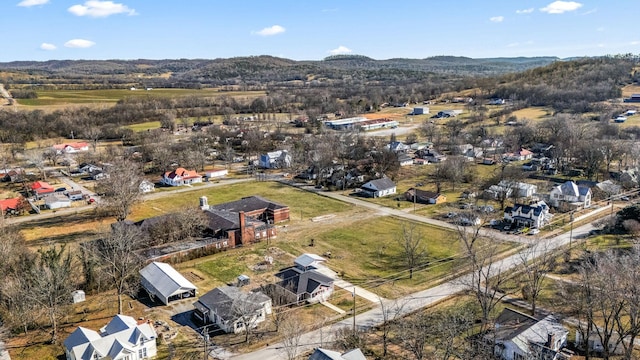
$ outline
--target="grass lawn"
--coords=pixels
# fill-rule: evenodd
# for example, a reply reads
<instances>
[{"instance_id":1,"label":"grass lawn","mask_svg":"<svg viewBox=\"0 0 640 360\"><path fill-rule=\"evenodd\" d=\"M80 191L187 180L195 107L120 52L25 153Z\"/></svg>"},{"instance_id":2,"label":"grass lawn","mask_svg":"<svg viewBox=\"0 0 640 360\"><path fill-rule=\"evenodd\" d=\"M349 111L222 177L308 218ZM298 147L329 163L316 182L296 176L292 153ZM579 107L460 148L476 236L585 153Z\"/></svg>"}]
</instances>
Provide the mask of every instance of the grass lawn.
<instances>
[{"instance_id":1,"label":"grass lawn","mask_svg":"<svg viewBox=\"0 0 640 360\"><path fill-rule=\"evenodd\" d=\"M124 126L124 128L127 128L132 130L136 132L140 132L149 130L153 129L157 129L161 127L161 125L160 121L148 121L150 122L146 122L135 124Z\"/></svg>"},{"instance_id":2,"label":"grass lawn","mask_svg":"<svg viewBox=\"0 0 640 360\"><path fill-rule=\"evenodd\" d=\"M158 199L147 201L136 206L130 218L136 220L140 220L146 218L184 209L198 205L198 201L201 196L207 196L210 205L238 200L247 196L258 195L290 207L291 218L299 219L301 215L306 218L333 213L341 213L353 207L350 205L275 182L246 182L227 186L211 188L176 194Z\"/></svg>"}]
</instances>

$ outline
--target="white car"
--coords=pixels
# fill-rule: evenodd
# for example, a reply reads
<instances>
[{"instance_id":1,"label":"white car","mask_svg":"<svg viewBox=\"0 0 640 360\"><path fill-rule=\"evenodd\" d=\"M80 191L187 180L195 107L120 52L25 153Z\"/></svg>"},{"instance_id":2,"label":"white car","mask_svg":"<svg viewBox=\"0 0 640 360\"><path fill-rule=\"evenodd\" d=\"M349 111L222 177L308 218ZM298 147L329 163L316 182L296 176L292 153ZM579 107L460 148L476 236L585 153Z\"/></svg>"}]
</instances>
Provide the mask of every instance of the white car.
<instances>
[{"instance_id":1,"label":"white car","mask_svg":"<svg viewBox=\"0 0 640 360\"><path fill-rule=\"evenodd\" d=\"M535 235L539 233L540 231L539 229L535 228L531 229L528 233L530 235Z\"/></svg>"}]
</instances>

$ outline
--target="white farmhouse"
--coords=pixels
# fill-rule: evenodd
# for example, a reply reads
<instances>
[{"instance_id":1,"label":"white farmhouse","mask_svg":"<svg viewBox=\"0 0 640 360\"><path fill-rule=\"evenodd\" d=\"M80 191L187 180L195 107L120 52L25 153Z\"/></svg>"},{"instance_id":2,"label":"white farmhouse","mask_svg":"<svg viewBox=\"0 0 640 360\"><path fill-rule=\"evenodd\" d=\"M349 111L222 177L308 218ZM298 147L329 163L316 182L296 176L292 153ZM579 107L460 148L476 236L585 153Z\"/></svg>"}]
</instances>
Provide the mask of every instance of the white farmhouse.
<instances>
[{"instance_id":1,"label":"white farmhouse","mask_svg":"<svg viewBox=\"0 0 640 360\"><path fill-rule=\"evenodd\" d=\"M566 181L566 182L553 188L549 195L550 204L555 207L560 207L564 205L568 207L575 208L581 207L586 208L590 207L592 195L590 188L583 186L578 186L574 181Z\"/></svg>"},{"instance_id":2,"label":"white farmhouse","mask_svg":"<svg viewBox=\"0 0 640 360\"><path fill-rule=\"evenodd\" d=\"M361 186L361 190L371 197L382 197L390 195L396 194L396 184L387 177L385 177L378 179L369 181Z\"/></svg>"},{"instance_id":3,"label":"white farmhouse","mask_svg":"<svg viewBox=\"0 0 640 360\"><path fill-rule=\"evenodd\" d=\"M540 228L549 223L553 215L549 213L549 207L544 201L540 201L537 203L528 205L520 204L516 204L511 207L507 207L504 212L504 220L518 226L526 226L532 228Z\"/></svg>"}]
</instances>

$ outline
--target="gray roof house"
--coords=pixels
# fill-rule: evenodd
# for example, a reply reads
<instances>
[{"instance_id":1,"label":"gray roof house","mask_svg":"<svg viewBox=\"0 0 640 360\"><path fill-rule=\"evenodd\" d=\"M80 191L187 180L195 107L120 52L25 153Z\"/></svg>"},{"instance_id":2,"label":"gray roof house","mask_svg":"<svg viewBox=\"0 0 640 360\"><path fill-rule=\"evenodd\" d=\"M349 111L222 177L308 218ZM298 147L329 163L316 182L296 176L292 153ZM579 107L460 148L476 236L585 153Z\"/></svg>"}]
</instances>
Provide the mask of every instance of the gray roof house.
<instances>
[{"instance_id":1,"label":"gray roof house","mask_svg":"<svg viewBox=\"0 0 640 360\"><path fill-rule=\"evenodd\" d=\"M245 323L253 327L266 320L266 316L272 313L271 298L260 292L246 292L237 287L231 286L223 286L214 289L201 296L198 301L193 304L195 308L194 316L201 322L205 324L214 324L227 333L242 333L245 329Z\"/></svg>"},{"instance_id":2,"label":"gray roof house","mask_svg":"<svg viewBox=\"0 0 640 360\"><path fill-rule=\"evenodd\" d=\"M567 206L571 208L575 208L579 207L586 208L590 207L592 195L590 187L580 186L572 181L566 181L566 182L553 188L549 195L550 204L555 207Z\"/></svg>"},{"instance_id":3,"label":"gray roof house","mask_svg":"<svg viewBox=\"0 0 640 360\"><path fill-rule=\"evenodd\" d=\"M307 360L366 360L366 358L360 349L358 348L350 350L344 353L341 353L336 351L320 348L316 348L315 350Z\"/></svg>"},{"instance_id":4,"label":"gray roof house","mask_svg":"<svg viewBox=\"0 0 640 360\"><path fill-rule=\"evenodd\" d=\"M292 266L281 270L274 275L281 280L276 285L286 292L284 296L288 298L290 303L297 303L304 302L313 303L326 301L333 292L334 288L334 279L331 278L315 270L307 270L303 269L299 266Z\"/></svg>"},{"instance_id":5,"label":"gray roof house","mask_svg":"<svg viewBox=\"0 0 640 360\"><path fill-rule=\"evenodd\" d=\"M169 264L158 262L153 262L148 265L139 271L141 278L141 285L147 292L152 299L156 299L166 305L171 301L183 299L184 298L195 297L196 293L196 286L185 278Z\"/></svg>"},{"instance_id":6,"label":"gray roof house","mask_svg":"<svg viewBox=\"0 0 640 360\"><path fill-rule=\"evenodd\" d=\"M544 201L540 201L534 204L514 204L514 206L505 208L504 215L504 220L519 226L526 226L534 228L540 228L550 222L553 215L549 213L549 207Z\"/></svg>"},{"instance_id":7,"label":"gray roof house","mask_svg":"<svg viewBox=\"0 0 640 360\"><path fill-rule=\"evenodd\" d=\"M512 309L506 308L498 317L495 322L495 327L493 333L487 336L494 337L495 341L494 354L504 360L513 360L535 358L554 360L562 358L560 354L561 349L566 345L568 332L560 322L552 315L548 315L542 319L538 319Z\"/></svg>"},{"instance_id":8,"label":"gray roof house","mask_svg":"<svg viewBox=\"0 0 640 360\"><path fill-rule=\"evenodd\" d=\"M387 177L385 177L378 179L369 181L361 186L361 190L369 197L381 197L391 195L396 193L396 184Z\"/></svg>"},{"instance_id":9,"label":"gray roof house","mask_svg":"<svg viewBox=\"0 0 640 360\"><path fill-rule=\"evenodd\" d=\"M138 322L133 317L122 315L116 315L109 323L98 332L83 327L79 327L67 337L63 343L67 360L121 359L139 359L152 358L157 355L156 342L157 335L152 324L147 321Z\"/></svg>"}]
</instances>

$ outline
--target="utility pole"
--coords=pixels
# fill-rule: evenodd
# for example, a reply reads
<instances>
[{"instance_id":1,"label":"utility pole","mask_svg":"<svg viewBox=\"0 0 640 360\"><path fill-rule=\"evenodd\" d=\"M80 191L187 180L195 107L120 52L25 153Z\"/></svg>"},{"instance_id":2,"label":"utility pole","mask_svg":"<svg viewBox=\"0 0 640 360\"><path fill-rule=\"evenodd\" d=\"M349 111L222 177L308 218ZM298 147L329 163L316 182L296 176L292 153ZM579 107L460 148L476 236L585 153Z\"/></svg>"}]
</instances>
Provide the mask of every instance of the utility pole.
<instances>
[{"instance_id":1,"label":"utility pole","mask_svg":"<svg viewBox=\"0 0 640 360\"><path fill-rule=\"evenodd\" d=\"M209 335L208 330L208 325L204 327L204 332L203 336L204 344L204 351L203 358L204 360L208 360L209 359L208 350Z\"/></svg>"},{"instance_id":2,"label":"utility pole","mask_svg":"<svg viewBox=\"0 0 640 360\"><path fill-rule=\"evenodd\" d=\"M356 335L356 289L354 285L353 291L353 295L352 293L353 299L353 332L354 338Z\"/></svg>"},{"instance_id":3,"label":"utility pole","mask_svg":"<svg viewBox=\"0 0 640 360\"><path fill-rule=\"evenodd\" d=\"M572 247L572 234L573 226L574 216L574 212L573 210L570 214L570 240L569 249L573 248Z\"/></svg>"}]
</instances>

